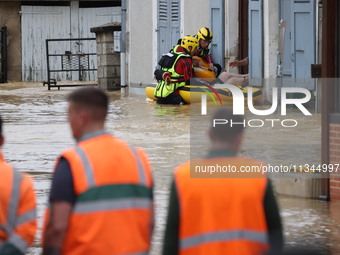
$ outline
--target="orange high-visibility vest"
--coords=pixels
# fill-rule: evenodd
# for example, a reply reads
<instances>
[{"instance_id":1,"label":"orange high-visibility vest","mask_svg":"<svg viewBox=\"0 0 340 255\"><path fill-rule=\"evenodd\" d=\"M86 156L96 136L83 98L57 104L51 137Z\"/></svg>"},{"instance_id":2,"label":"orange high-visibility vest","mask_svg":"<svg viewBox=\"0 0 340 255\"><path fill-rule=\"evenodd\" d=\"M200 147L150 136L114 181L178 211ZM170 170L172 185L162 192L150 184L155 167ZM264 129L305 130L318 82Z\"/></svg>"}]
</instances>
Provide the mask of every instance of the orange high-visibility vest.
<instances>
[{"instance_id":1,"label":"orange high-visibility vest","mask_svg":"<svg viewBox=\"0 0 340 255\"><path fill-rule=\"evenodd\" d=\"M5 162L2 154L0 152L0 233L0 250L5 243L10 243L24 254L28 247L33 243L37 227L36 222L36 200L32 181L30 177L22 174L12 168L9 164Z\"/></svg>"},{"instance_id":2,"label":"orange high-visibility vest","mask_svg":"<svg viewBox=\"0 0 340 255\"><path fill-rule=\"evenodd\" d=\"M108 134L104 134L79 142L76 148L65 151L62 156L66 158L70 165L77 199L73 209L64 243L62 249L62 254L75 255L94 254L98 255L105 254L147 254L150 246L152 219L152 177L148 159L142 150L130 148L127 144L119 139Z\"/></svg>"},{"instance_id":3,"label":"orange high-visibility vest","mask_svg":"<svg viewBox=\"0 0 340 255\"><path fill-rule=\"evenodd\" d=\"M231 178L194 178L190 177L190 161L176 169L175 174L175 182L179 200L180 215L179 236L180 243L179 247L181 255L231 254L235 255L262 254L266 252L268 247L267 225L263 206L267 180L262 174L256 174L259 178L246 178L250 176L254 177L254 174L250 175L245 174L243 178L234 178L230 175ZM247 165L262 164L258 161L241 158L226 158L222 159L205 159L194 161L196 165L213 165L217 162L221 165L235 165L238 169L243 165Z\"/></svg>"}]
</instances>

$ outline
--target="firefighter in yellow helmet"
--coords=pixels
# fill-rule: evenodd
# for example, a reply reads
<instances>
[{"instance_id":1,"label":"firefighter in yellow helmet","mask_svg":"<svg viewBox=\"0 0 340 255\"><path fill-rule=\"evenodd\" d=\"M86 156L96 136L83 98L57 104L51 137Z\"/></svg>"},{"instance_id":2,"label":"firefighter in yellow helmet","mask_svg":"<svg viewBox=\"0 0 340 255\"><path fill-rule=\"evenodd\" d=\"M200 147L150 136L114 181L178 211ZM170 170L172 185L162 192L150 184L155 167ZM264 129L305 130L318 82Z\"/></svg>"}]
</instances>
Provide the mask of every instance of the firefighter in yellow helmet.
<instances>
[{"instance_id":1,"label":"firefighter in yellow helmet","mask_svg":"<svg viewBox=\"0 0 340 255\"><path fill-rule=\"evenodd\" d=\"M198 56L204 59L209 65L211 70L214 70L216 78L217 77L218 77L222 70L222 67L218 64L213 62L212 58L209 52L209 46L213 38L213 33L210 29L206 27L202 27L197 33L195 36L198 40L199 45L198 46L194 54L194 56Z\"/></svg>"},{"instance_id":2,"label":"firefighter in yellow helmet","mask_svg":"<svg viewBox=\"0 0 340 255\"><path fill-rule=\"evenodd\" d=\"M154 94L157 99L157 104L185 104L185 102L179 94L178 89L188 84L193 76L193 66L191 57L192 57L198 45L198 39L192 36L186 36L181 39L179 46L177 45L168 53L162 56L159 62L161 68L156 70L154 74L158 82Z\"/></svg>"}]
</instances>

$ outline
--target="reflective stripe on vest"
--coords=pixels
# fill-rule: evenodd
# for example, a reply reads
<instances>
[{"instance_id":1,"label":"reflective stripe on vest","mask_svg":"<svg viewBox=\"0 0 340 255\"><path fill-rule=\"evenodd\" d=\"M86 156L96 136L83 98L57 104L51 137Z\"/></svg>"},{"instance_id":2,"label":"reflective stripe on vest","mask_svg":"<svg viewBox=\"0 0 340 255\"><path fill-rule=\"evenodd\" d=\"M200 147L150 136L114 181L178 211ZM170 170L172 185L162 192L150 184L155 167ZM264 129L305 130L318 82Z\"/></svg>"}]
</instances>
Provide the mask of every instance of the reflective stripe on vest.
<instances>
[{"instance_id":1,"label":"reflective stripe on vest","mask_svg":"<svg viewBox=\"0 0 340 255\"><path fill-rule=\"evenodd\" d=\"M141 161L135 148L134 147L130 147L130 148L132 151L137 162L139 177L139 181L141 185L147 186L146 178L144 168Z\"/></svg>"},{"instance_id":2,"label":"reflective stripe on vest","mask_svg":"<svg viewBox=\"0 0 340 255\"><path fill-rule=\"evenodd\" d=\"M149 209L151 205L151 203L150 199L144 198L125 198L121 199L109 200L91 201L87 201L86 203L78 203L76 204L74 209L74 213L87 213L103 211L121 210L130 209Z\"/></svg>"},{"instance_id":3,"label":"reflective stripe on vest","mask_svg":"<svg viewBox=\"0 0 340 255\"><path fill-rule=\"evenodd\" d=\"M147 255L148 253L148 251L145 251L143 252L132 253L124 254L122 255Z\"/></svg>"},{"instance_id":4,"label":"reflective stripe on vest","mask_svg":"<svg viewBox=\"0 0 340 255\"><path fill-rule=\"evenodd\" d=\"M198 47L196 52L198 52L198 56L202 58L204 58L208 55L210 50L209 49L205 49L200 47Z\"/></svg>"},{"instance_id":5,"label":"reflective stripe on vest","mask_svg":"<svg viewBox=\"0 0 340 255\"><path fill-rule=\"evenodd\" d=\"M199 56L203 58L205 55L204 49L200 49L199 52Z\"/></svg>"},{"instance_id":6,"label":"reflective stripe on vest","mask_svg":"<svg viewBox=\"0 0 340 255\"><path fill-rule=\"evenodd\" d=\"M84 150L79 147L76 147L75 150L76 152L79 156L80 157L84 167L86 180L89 188L95 187L95 182L93 173L93 169L88 159ZM131 147L130 147L137 162L138 171L139 177L139 183L144 186L146 186L146 179L145 175L144 168L139 157L135 148Z\"/></svg>"},{"instance_id":7,"label":"reflective stripe on vest","mask_svg":"<svg viewBox=\"0 0 340 255\"><path fill-rule=\"evenodd\" d=\"M66 150L62 155L69 163L73 179L73 188L77 198L73 206L68 228L61 253L77 255L88 254L112 254L131 255L146 254L150 247L150 241L152 213L152 179L147 158L142 149L136 148L138 157L125 142L108 134L96 133L88 134L77 141L79 149L74 148ZM44 222L48 222L48 216ZM92 182L92 187L88 184Z\"/></svg>"},{"instance_id":8,"label":"reflective stripe on vest","mask_svg":"<svg viewBox=\"0 0 340 255\"><path fill-rule=\"evenodd\" d=\"M35 219L36 217L36 209L31 209L33 210L29 211L22 215L18 217L16 222L16 226L18 226L25 223Z\"/></svg>"},{"instance_id":9,"label":"reflective stripe on vest","mask_svg":"<svg viewBox=\"0 0 340 255\"><path fill-rule=\"evenodd\" d=\"M87 157L85 152L80 147L76 147L75 150L81 159L82 162L84 167L85 173L85 179L86 177L88 187L91 188L95 186L93 171L92 169L93 169ZM89 133L88 133L81 137L77 142L83 141L89 139L102 135L109 135L109 133L103 130L95 132Z\"/></svg>"},{"instance_id":10,"label":"reflective stripe on vest","mask_svg":"<svg viewBox=\"0 0 340 255\"><path fill-rule=\"evenodd\" d=\"M248 230L236 230L232 231L221 231L208 233L184 238L180 240L180 249L185 249L190 248L204 244L215 242L224 242L237 240L241 240L261 243L266 244L268 243L268 237L267 233L260 232Z\"/></svg>"},{"instance_id":11,"label":"reflective stripe on vest","mask_svg":"<svg viewBox=\"0 0 340 255\"><path fill-rule=\"evenodd\" d=\"M174 178L178 196L180 219L179 238L180 254L184 255L203 254L209 254L209 252L216 254L264 254L268 248L268 229L263 204L263 199L265 195L268 180L260 173L256 179L252 173L250 178L191 178L191 167L197 165L203 166L207 165L211 166L218 162L219 165L231 165L238 169L242 166L262 165L262 162L242 157L226 158L199 159L193 160L180 166L176 169ZM227 220L224 212L228 212Z\"/></svg>"},{"instance_id":12,"label":"reflective stripe on vest","mask_svg":"<svg viewBox=\"0 0 340 255\"><path fill-rule=\"evenodd\" d=\"M172 51L173 52L178 54L181 52L177 52L177 50L180 45L176 45L170 52Z\"/></svg>"},{"instance_id":13,"label":"reflective stripe on vest","mask_svg":"<svg viewBox=\"0 0 340 255\"><path fill-rule=\"evenodd\" d=\"M10 199L10 203L7 214L7 223L4 227L5 230L9 236L11 235L16 225L17 213L17 211L19 204L20 187L21 181L22 178L20 173L13 169L13 181L11 195Z\"/></svg>"},{"instance_id":14,"label":"reflective stripe on vest","mask_svg":"<svg viewBox=\"0 0 340 255\"><path fill-rule=\"evenodd\" d=\"M36 210L34 209L31 210L22 215L18 216L17 211L19 206L20 194L20 188L22 177L20 173L13 168L13 181L11 195L10 199L10 203L7 214L7 224L3 226L2 224L0 227L2 229L7 233L9 237L6 242L10 243L23 253L24 253L28 247L28 243L20 236L13 232L16 227L27 222L36 219Z\"/></svg>"},{"instance_id":15,"label":"reflective stripe on vest","mask_svg":"<svg viewBox=\"0 0 340 255\"><path fill-rule=\"evenodd\" d=\"M75 150L76 152L79 156L80 157L84 167L84 172L88 187L91 188L95 186L95 182L92 167L85 153L80 147L76 147Z\"/></svg>"},{"instance_id":16,"label":"reflective stripe on vest","mask_svg":"<svg viewBox=\"0 0 340 255\"><path fill-rule=\"evenodd\" d=\"M18 249L24 254L28 247L28 245L27 243L23 238L16 234L10 234L12 235L8 238L7 242L10 243Z\"/></svg>"},{"instance_id":17,"label":"reflective stripe on vest","mask_svg":"<svg viewBox=\"0 0 340 255\"><path fill-rule=\"evenodd\" d=\"M92 213L102 211L107 211L129 209L149 209L152 203L149 198L144 198L132 197L134 198L109 199L102 199L95 201L88 201L80 203L76 203L74 209L74 213ZM80 158L83 164L84 168L85 175L89 188L92 188L96 187L94 179L93 168L90 163L87 157L85 152L80 147L76 147L76 151ZM142 186L147 186L146 176L145 175L144 168L135 148L131 147L130 148L136 160L139 178L139 184Z\"/></svg>"}]
</instances>

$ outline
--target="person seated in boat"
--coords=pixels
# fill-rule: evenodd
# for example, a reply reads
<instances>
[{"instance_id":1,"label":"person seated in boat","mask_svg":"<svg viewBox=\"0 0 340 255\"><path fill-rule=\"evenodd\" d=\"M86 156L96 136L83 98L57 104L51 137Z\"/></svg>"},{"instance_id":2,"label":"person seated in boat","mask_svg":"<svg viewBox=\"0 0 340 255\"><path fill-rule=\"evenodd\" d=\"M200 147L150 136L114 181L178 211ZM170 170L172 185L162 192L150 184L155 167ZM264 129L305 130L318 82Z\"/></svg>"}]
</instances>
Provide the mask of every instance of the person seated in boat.
<instances>
[{"instance_id":1,"label":"person seated in boat","mask_svg":"<svg viewBox=\"0 0 340 255\"><path fill-rule=\"evenodd\" d=\"M249 74L237 74L233 73L223 72L218 78L223 82L228 82L229 79L234 78L243 78L242 82L245 83L247 83L249 76ZM241 60L235 60L229 63L229 67L236 67L247 66L249 63L249 58L247 57ZM230 80L229 83L232 83Z\"/></svg>"},{"instance_id":2,"label":"person seated in boat","mask_svg":"<svg viewBox=\"0 0 340 255\"><path fill-rule=\"evenodd\" d=\"M205 61L200 58L196 57L193 57L194 75L195 77L199 78L203 78L209 81L213 84L218 83L222 84L228 82L232 78L238 78L236 79L242 78L242 83L243 83L247 82L245 81L248 77L248 75L233 73L231 73L224 71L216 78L214 72L210 69L208 69L207 64Z\"/></svg>"},{"instance_id":3,"label":"person seated in boat","mask_svg":"<svg viewBox=\"0 0 340 255\"><path fill-rule=\"evenodd\" d=\"M230 79L235 78L241 78L243 83L247 83L249 75L247 74L241 74L225 72L222 72L219 76L217 82L218 83L233 83L230 80Z\"/></svg>"},{"instance_id":4,"label":"person seated in boat","mask_svg":"<svg viewBox=\"0 0 340 255\"><path fill-rule=\"evenodd\" d=\"M211 30L210 29L206 27L202 27L197 33L195 36L198 40L199 44L193 56L197 56L203 59L208 65L210 70L213 70L215 74L215 78L219 76L222 70L222 66L216 63L213 63L213 60L209 52L210 51L209 46L213 38L213 34Z\"/></svg>"},{"instance_id":5,"label":"person seated in boat","mask_svg":"<svg viewBox=\"0 0 340 255\"><path fill-rule=\"evenodd\" d=\"M211 42L213 37L213 33L210 29L206 27L202 27L195 36L198 40L199 44L193 56L197 56L201 58L201 60L198 60L194 59L193 62L194 67L201 67L205 68L205 64L207 64L209 70L214 71L215 75L218 79L217 78L217 83L223 83L228 82L229 79L234 78L241 78L245 80L248 78L248 75L239 74L231 73L224 71L222 73L222 67L218 64L213 62L211 55L209 53L209 46ZM204 77L199 77L202 78L206 78Z\"/></svg>"},{"instance_id":6,"label":"person seated in boat","mask_svg":"<svg viewBox=\"0 0 340 255\"><path fill-rule=\"evenodd\" d=\"M154 95L157 99L157 104L185 104L185 102L179 94L178 89L190 83L190 80L193 76L193 68L192 57L197 46L198 46L198 41L196 37L190 36L186 36L181 39L180 45L176 45L168 54L163 55L159 63L162 69L157 69L154 74L158 82L155 90Z\"/></svg>"}]
</instances>

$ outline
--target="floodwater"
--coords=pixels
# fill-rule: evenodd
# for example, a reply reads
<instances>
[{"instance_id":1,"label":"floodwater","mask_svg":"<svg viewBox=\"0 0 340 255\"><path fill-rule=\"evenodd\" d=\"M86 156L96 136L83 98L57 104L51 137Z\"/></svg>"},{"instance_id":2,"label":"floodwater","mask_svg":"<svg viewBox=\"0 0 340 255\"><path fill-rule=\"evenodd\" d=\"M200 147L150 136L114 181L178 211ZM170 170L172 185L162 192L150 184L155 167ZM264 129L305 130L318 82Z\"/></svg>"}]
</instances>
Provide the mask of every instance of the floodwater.
<instances>
[{"instance_id":1,"label":"floodwater","mask_svg":"<svg viewBox=\"0 0 340 255\"><path fill-rule=\"evenodd\" d=\"M67 122L65 96L75 88L64 88L49 91L39 83L0 84L0 112L5 121L4 130L6 141L3 151L6 159L14 165L18 170L30 173L34 178L34 182L38 199L38 213L40 227L46 205L51 178L51 173L58 155L66 148L74 145ZM126 91L118 92L109 92L111 103L107 123L107 130L113 134L125 140L132 145L141 147L145 149L151 161L155 183L155 200L156 222L155 231L152 244L152 255L160 255L162 239L165 223L169 192L169 187L174 167L190 159L190 133L192 124L190 114L190 106L161 106L146 100L142 90L135 89L133 94ZM340 254L340 203L317 200L278 196L285 233L285 246L290 247L316 247L322 249L325 254ZM243 155L261 159L273 164L283 163L287 164L292 163L301 164L306 162L316 164L320 163L321 141L320 114L313 114L313 116L300 119L298 127L289 129L279 126L272 128L267 126L260 128L248 128L241 151ZM29 250L29 254L40 254L39 242L41 231L39 230L35 246Z\"/></svg>"}]
</instances>

